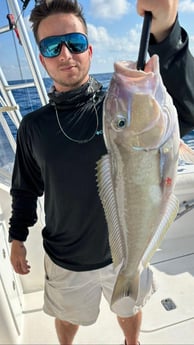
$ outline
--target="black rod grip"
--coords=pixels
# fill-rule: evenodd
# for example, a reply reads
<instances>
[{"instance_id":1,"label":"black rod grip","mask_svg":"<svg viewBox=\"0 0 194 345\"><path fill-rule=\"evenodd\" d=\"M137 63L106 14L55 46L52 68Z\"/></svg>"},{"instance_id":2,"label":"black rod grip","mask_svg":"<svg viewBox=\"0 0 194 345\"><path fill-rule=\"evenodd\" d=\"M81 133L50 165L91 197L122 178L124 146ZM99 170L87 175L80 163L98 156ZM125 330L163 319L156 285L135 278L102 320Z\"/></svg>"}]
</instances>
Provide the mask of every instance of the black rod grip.
<instances>
[{"instance_id":1,"label":"black rod grip","mask_svg":"<svg viewBox=\"0 0 194 345\"><path fill-rule=\"evenodd\" d=\"M152 13L148 11L146 11L144 17L143 26L141 35L139 51L137 63L137 69L140 70L144 70L145 65L146 61L146 57L148 49L150 35L150 31L152 18Z\"/></svg>"}]
</instances>

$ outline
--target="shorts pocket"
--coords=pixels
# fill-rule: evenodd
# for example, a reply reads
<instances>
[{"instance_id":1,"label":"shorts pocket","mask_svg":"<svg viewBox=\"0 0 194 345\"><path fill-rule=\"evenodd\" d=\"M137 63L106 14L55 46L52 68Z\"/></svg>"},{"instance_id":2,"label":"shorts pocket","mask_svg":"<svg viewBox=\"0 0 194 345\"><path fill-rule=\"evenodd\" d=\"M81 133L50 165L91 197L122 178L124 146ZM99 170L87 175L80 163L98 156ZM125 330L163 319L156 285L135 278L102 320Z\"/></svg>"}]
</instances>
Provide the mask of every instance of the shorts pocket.
<instances>
[{"instance_id":1,"label":"shorts pocket","mask_svg":"<svg viewBox=\"0 0 194 345\"><path fill-rule=\"evenodd\" d=\"M44 261L45 275L45 279L48 281L53 279L55 272L55 265L52 260L51 260L47 254L45 254Z\"/></svg>"}]
</instances>

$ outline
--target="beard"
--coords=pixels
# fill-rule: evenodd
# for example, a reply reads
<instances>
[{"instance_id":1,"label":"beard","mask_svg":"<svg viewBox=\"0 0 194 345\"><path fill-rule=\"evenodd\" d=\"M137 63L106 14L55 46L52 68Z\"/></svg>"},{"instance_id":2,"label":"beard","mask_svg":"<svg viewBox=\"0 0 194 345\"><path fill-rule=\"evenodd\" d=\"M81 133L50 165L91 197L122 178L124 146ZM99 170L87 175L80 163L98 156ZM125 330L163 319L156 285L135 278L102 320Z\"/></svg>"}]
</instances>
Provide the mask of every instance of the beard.
<instances>
[{"instance_id":1,"label":"beard","mask_svg":"<svg viewBox=\"0 0 194 345\"><path fill-rule=\"evenodd\" d=\"M60 73L53 73L47 70L47 72L50 77L53 81L55 87L57 91L69 91L75 89L79 87L88 81L89 77L89 73L90 63L89 66L84 68L85 69L79 70L77 67L73 67L72 70L66 71L60 71Z\"/></svg>"}]
</instances>

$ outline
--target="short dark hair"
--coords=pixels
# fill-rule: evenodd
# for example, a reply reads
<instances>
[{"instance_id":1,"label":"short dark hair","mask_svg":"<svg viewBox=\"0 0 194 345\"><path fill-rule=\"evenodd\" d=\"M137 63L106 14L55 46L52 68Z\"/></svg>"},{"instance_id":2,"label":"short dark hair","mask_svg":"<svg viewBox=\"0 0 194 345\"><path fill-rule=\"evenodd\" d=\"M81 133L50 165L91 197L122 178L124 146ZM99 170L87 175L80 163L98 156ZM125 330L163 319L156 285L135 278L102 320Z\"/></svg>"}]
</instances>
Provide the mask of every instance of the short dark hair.
<instances>
[{"instance_id":1,"label":"short dark hair","mask_svg":"<svg viewBox=\"0 0 194 345\"><path fill-rule=\"evenodd\" d=\"M79 18L82 23L85 30L86 35L88 32L86 21L83 14L83 10L81 6L78 2L77 0L40 0L36 2L36 5L32 11L30 16L30 20L32 23L32 28L36 42L39 43L38 32L39 25L41 21L50 15L58 13L69 13L73 14L78 18Z\"/></svg>"}]
</instances>

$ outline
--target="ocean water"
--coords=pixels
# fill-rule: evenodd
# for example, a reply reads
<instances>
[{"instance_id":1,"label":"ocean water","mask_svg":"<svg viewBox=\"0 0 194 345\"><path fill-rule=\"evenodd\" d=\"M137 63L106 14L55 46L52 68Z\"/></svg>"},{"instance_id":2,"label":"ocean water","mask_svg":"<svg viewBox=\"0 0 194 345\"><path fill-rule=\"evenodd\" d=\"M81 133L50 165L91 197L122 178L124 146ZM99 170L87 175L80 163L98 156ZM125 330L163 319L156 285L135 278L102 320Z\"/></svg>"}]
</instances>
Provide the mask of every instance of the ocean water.
<instances>
[{"instance_id":1,"label":"ocean water","mask_svg":"<svg viewBox=\"0 0 194 345\"><path fill-rule=\"evenodd\" d=\"M40 107L41 107L41 105L38 94L35 87L23 89L18 90L14 90L13 93L14 96L16 101L20 106L20 111L23 116L24 116L28 113ZM93 74L94 77L101 83L106 90L108 86L112 75L112 73L105 73L101 74ZM192 131L183 138L186 143L193 149L194 149L194 131ZM49 78L44 78L45 88L46 86L47 91L49 90L52 84L52 80ZM21 83L21 81L13 81L8 83L11 83L9 84ZM12 130L15 137L16 131L16 130L13 126ZM31 80L26 80L26 82L29 82L33 80Z\"/></svg>"}]
</instances>

